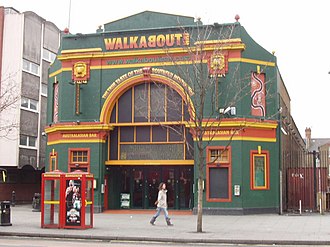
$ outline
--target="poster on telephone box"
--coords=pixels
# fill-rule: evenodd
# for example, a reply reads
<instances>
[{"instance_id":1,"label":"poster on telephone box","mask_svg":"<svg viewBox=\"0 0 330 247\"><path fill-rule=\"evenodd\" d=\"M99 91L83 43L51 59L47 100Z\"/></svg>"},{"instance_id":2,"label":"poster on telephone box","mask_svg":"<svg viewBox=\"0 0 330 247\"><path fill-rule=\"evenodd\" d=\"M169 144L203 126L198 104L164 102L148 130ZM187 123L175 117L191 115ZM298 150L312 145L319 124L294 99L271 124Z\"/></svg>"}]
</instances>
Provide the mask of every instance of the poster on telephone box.
<instances>
[{"instance_id":1,"label":"poster on telephone box","mask_svg":"<svg viewBox=\"0 0 330 247\"><path fill-rule=\"evenodd\" d=\"M81 224L81 181L79 180L67 180L66 183L65 199L66 205L66 225L69 226L80 226Z\"/></svg>"}]
</instances>

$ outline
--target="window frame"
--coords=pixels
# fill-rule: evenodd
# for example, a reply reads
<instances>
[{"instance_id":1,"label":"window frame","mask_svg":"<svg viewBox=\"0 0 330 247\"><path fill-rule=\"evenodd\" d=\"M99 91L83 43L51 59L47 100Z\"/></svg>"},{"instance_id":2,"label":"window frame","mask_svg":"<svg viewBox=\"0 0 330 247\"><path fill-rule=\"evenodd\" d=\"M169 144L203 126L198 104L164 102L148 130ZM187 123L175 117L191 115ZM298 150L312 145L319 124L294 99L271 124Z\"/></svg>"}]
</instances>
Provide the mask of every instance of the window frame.
<instances>
[{"instance_id":1,"label":"window frame","mask_svg":"<svg viewBox=\"0 0 330 247\"><path fill-rule=\"evenodd\" d=\"M56 152L51 152L49 155L49 170L50 172L58 169L58 158L57 160L58 153ZM54 160L56 161L53 163L53 159ZM54 164L54 168L53 165Z\"/></svg>"},{"instance_id":2,"label":"window frame","mask_svg":"<svg viewBox=\"0 0 330 247\"><path fill-rule=\"evenodd\" d=\"M207 159L206 157L207 164L206 169L206 201L209 202L231 202L232 200L232 168L231 151L231 147L229 146L210 146L206 148ZM228 170L228 198L211 198L210 195L210 170L212 169L216 169L216 168L220 169L227 168ZM211 151L216 150L223 150L225 149L229 150L228 151L228 160L226 161L219 161L217 162L211 161Z\"/></svg>"},{"instance_id":3,"label":"window frame","mask_svg":"<svg viewBox=\"0 0 330 247\"><path fill-rule=\"evenodd\" d=\"M87 167L87 172L90 173L90 148L69 148L68 152L68 172L73 172L71 171L86 169ZM84 152L86 151L87 153L87 160L86 162L82 161L83 162L74 162L73 159L73 153L76 152ZM77 163L78 165L78 166L76 165Z\"/></svg>"},{"instance_id":4,"label":"window frame","mask_svg":"<svg viewBox=\"0 0 330 247\"><path fill-rule=\"evenodd\" d=\"M23 59L22 70L25 72L38 76L40 76L40 65L37 64L25 59ZM37 73L34 72L32 68L33 66L34 65L35 65L37 69ZM25 68L24 64L27 65L27 68Z\"/></svg>"},{"instance_id":5,"label":"window frame","mask_svg":"<svg viewBox=\"0 0 330 247\"><path fill-rule=\"evenodd\" d=\"M22 109L36 113L40 112L39 111L39 101L32 99L24 97L22 97L21 100L20 108ZM37 103L34 105L36 105L36 109L32 109L31 107L32 103L33 102ZM24 100L28 101L26 102L28 106L26 107L22 105L23 101Z\"/></svg>"},{"instance_id":6,"label":"window frame","mask_svg":"<svg viewBox=\"0 0 330 247\"><path fill-rule=\"evenodd\" d=\"M43 83L41 83L41 88L40 92L41 96L47 97L48 95L48 85ZM43 90L47 89L46 90L46 91Z\"/></svg>"},{"instance_id":7,"label":"window frame","mask_svg":"<svg viewBox=\"0 0 330 247\"><path fill-rule=\"evenodd\" d=\"M48 62L52 63L54 62L56 58L56 54L45 48L43 48L42 57L42 59ZM47 53L47 57L46 55Z\"/></svg>"},{"instance_id":8,"label":"window frame","mask_svg":"<svg viewBox=\"0 0 330 247\"><path fill-rule=\"evenodd\" d=\"M25 135L21 134L20 133L20 137L19 146L20 148L35 149L37 149L38 145L38 137ZM31 146L30 143L30 138L35 138L35 146ZM26 145L22 144L21 143L21 139L23 136L26 137Z\"/></svg>"},{"instance_id":9,"label":"window frame","mask_svg":"<svg viewBox=\"0 0 330 247\"><path fill-rule=\"evenodd\" d=\"M259 150L251 150L250 153L250 189L253 190L269 190L270 188L270 178L269 159L269 151L267 150L263 150L260 152L257 151ZM254 157L265 157L264 167L265 171L264 170L265 178L265 185L263 186L256 186L255 183L255 172L254 167L255 162Z\"/></svg>"}]
</instances>

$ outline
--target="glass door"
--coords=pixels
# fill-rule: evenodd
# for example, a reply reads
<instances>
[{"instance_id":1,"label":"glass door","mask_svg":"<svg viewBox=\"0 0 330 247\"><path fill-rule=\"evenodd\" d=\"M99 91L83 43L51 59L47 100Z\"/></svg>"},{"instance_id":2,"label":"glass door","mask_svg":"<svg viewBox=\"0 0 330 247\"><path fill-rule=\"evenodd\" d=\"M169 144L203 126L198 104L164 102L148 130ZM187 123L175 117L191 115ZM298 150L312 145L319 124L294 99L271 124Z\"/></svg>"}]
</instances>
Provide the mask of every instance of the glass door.
<instances>
[{"instance_id":1,"label":"glass door","mask_svg":"<svg viewBox=\"0 0 330 247\"><path fill-rule=\"evenodd\" d=\"M133 208L143 208L144 196L144 176L142 168L132 169L133 175L133 182L132 205Z\"/></svg>"},{"instance_id":2,"label":"glass door","mask_svg":"<svg viewBox=\"0 0 330 247\"><path fill-rule=\"evenodd\" d=\"M167 196L168 208L174 208L175 202L175 169L173 168L167 167L163 167L162 172L162 178L164 183L165 181L167 188Z\"/></svg>"},{"instance_id":3,"label":"glass door","mask_svg":"<svg viewBox=\"0 0 330 247\"><path fill-rule=\"evenodd\" d=\"M161 175L160 169L159 167L155 167L151 169L146 169L147 175L148 173L147 182L147 196L148 194L147 201L147 205L144 207L147 208L155 208L155 201L157 200L158 194L158 189L160 181Z\"/></svg>"},{"instance_id":4,"label":"glass door","mask_svg":"<svg viewBox=\"0 0 330 247\"><path fill-rule=\"evenodd\" d=\"M179 169L179 187L178 192L179 204L179 208L181 209L185 209L192 208L192 174L193 168L183 167Z\"/></svg>"}]
</instances>

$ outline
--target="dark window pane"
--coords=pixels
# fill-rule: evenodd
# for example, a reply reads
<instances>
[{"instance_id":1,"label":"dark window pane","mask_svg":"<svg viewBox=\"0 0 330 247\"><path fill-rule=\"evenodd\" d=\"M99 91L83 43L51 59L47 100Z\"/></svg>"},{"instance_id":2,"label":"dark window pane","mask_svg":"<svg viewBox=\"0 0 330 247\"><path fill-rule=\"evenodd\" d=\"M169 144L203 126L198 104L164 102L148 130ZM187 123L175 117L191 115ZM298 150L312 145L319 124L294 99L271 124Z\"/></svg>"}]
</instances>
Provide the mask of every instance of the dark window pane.
<instances>
[{"instance_id":1,"label":"dark window pane","mask_svg":"<svg viewBox=\"0 0 330 247\"><path fill-rule=\"evenodd\" d=\"M151 84L150 87L150 121L153 122L165 121L165 86L162 84Z\"/></svg>"},{"instance_id":2,"label":"dark window pane","mask_svg":"<svg viewBox=\"0 0 330 247\"><path fill-rule=\"evenodd\" d=\"M122 123L125 122L132 122L132 91L131 89L127 91L119 98L118 103L118 122Z\"/></svg>"},{"instance_id":3,"label":"dark window pane","mask_svg":"<svg viewBox=\"0 0 330 247\"><path fill-rule=\"evenodd\" d=\"M120 159L123 160L179 160L183 158L183 144L134 144L132 145L128 144L124 144L120 146Z\"/></svg>"},{"instance_id":4,"label":"dark window pane","mask_svg":"<svg viewBox=\"0 0 330 247\"><path fill-rule=\"evenodd\" d=\"M21 135L20 138L20 145L27 146L27 136Z\"/></svg>"},{"instance_id":5,"label":"dark window pane","mask_svg":"<svg viewBox=\"0 0 330 247\"><path fill-rule=\"evenodd\" d=\"M118 128L113 129L115 130L110 131L110 160L118 160Z\"/></svg>"},{"instance_id":6,"label":"dark window pane","mask_svg":"<svg viewBox=\"0 0 330 247\"><path fill-rule=\"evenodd\" d=\"M184 107L184 120L187 121L190 119L190 115L188 109L188 105L185 104Z\"/></svg>"},{"instance_id":7,"label":"dark window pane","mask_svg":"<svg viewBox=\"0 0 330 247\"><path fill-rule=\"evenodd\" d=\"M167 121L181 121L182 117L182 101L181 97L176 91L169 87L167 87Z\"/></svg>"},{"instance_id":8,"label":"dark window pane","mask_svg":"<svg viewBox=\"0 0 330 247\"><path fill-rule=\"evenodd\" d=\"M142 126L140 127L136 127L136 141L139 142L150 142L150 127L148 126Z\"/></svg>"},{"instance_id":9,"label":"dark window pane","mask_svg":"<svg viewBox=\"0 0 330 247\"><path fill-rule=\"evenodd\" d=\"M148 120L148 84L145 83L134 87L134 121L137 122L147 122Z\"/></svg>"},{"instance_id":10,"label":"dark window pane","mask_svg":"<svg viewBox=\"0 0 330 247\"><path fill-rule=\"evenodd\" d=\"M134 127L121 127L120 130L120 141L123 142L133 142L134 140Z\"/></svg>"},{"instance_id":11,"label":"dark window pane","mask_svg":"<svg viewBox=\"0 0 330 247\"><path fill-rule=\"evenodd\" d=\"M209 168L209 190L210 188L209 194L210 198L227 199L229 198L228 177L229 171L228 173L228 168Z\"/></svg>"},{"instance_id":12,"label":"dark window pane","mask_svg":"<svg viewBox=\"0 0 330 247\"><path fill-rule=\"evenodd\" d=\"M186 128L186 134L185 132L186 138L185 144L186 146L186 157L184 158L189 159L193 159L194 151L194 144L193 140L192 135L189 130L190 129Z\"/></svg>"},{"instance_id":13,"label":"dark window pane","mask_svg":"<svg viewBox=\"0 0 330 247\"><path fill-rule=\"evenodd\" d=\"M184 134L182 126L170 126L169 129L169 141L171 142L178 141L182 141L184 136Z\"/></svg>"},{"instance_id":14,"label":"dark window pane","mask_svg":"<svg viewBox=\"0 0 330 247\"><path fill-rule=\"evenodd\" d=\"M167 132L166 128L159 126L156 126L152 127L152 142L166 142L167 140Z\"/></svg>"},{"instance_id":15,"label":"dark window pane","mask_svg":"<svg viewBox=\"0 0 330 247\"><path fill-rule=\"evenodd\" d=\"M113 109L111 114L110 121L112 123L116 123L116 111L117 105L115 105Z\"/></svg>"}]
</instances>

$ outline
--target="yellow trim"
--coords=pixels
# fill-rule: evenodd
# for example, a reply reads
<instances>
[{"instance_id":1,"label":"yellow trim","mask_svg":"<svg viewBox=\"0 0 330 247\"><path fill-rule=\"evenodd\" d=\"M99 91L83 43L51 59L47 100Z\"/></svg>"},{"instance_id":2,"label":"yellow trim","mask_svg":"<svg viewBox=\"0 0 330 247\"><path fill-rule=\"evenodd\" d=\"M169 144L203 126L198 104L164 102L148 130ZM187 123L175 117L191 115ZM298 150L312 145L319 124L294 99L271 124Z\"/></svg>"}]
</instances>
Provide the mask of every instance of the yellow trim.
<instances>
[{"instance_id":1,"label":"yellow trim","mask_svg":"<svg viewBox=\"0 0 330 247\"><path fill-rule=\"evenodd\" d=\"M72 177L79 178L83 176L82 174L66 174L65 177Z\"/></svg>"},{"instance_id":2,"label":"yellow trim","mask_svg":"<svg viewBox=\"0 0 330 247\"><path fill-rule=\"evenodd\" d=\"M44 173L43 177L44 176L45 177L60 177L60 174L52 174L51 172L49 173Z\"/></svg>"},{"instance_id":3,"label":"yellow trim","mask_svg":"<svg viewBox=\"0 0 330 247\"><path fill-rule=\"evenodd\" d=\"M259 65L263 65L273 67L277 66L275 62L271 62L259 60L257 60L246 58L230 58L229 57L228 62L241 62L255 64Z\"/></svg>"},{"instance_id":4,"label":"yellow trim","mask_svg":"<svg viewBox=\"0 0 330 247\"><path fill-rule=\"evenodd\" d=\"M106 69L123 68L134 68L150 66L161 66L182 65L189 65L193 63L196 64L196 63L200 63L200 61L193 61L189 60L187 61L178 61L160 62L148 63L124 64L104 65L90 66L91 71L92 70ZM228 62L241 62L259 65L274 67L276 66L276 62L271 62L246 58L230 58L229 57ZM49 73L49 78L53 77L63 72L68 71L72 71L72 68L62 68L50 74ZM90 57L82 56L76 56L74 57L69 58L72 59L79 59L88 58ZM207 63L208 61L207 59L203 59L201 63ZM127 54L127 56L133 56L131 51L131 53ZM96 58L95 56L91 56L90 58Z\"/></svg>"},{"instance_id":5,"label":"yellow trim","mask_svg":"<svg viewBox=\"0 0 330 247\"><path fill-rule=\"evenodd\" d=\"M59 55L56 57L60 60L65 60L87 58L108 58L115 57L136 56L157 55L162 54L166 54L185 53L194 52L200 48L194 47L187 46L189 47L181 47L166 49L158 49L136 50L114 51L104 51L103 53L101 48L95 48L95 50L89 49L64 50L60 53L64 55ZM244 50L246 45L242 43L240 44L228 44L233 41L229 40L212 40L208 41L195 42L197 45L202 43L210 46L208 46L203 48L203 51L210 51L216 48L223 50ZM97 52L92 54L74 54L70 55L70 53L82 53L85 52ZM227 44L227 45L219 47L217 45L220 44ZM242 42L237 40L233 42Z\"/></svg>"},{"instance_id":6,"label":"yellow trim","mask_svg":"<svg viewBox=\"0 0 330 247\"><path fill-rule=\"evenodd\" d=\"M252 122L244 120L232 121L221 121L220 119L220 123L218 122L210 122L206 123L204 122L202 123L202 127L204 128L219 127L217 128L224 127L246 127L261 128L272 129L276 129L278 125L277 123L263 122ZM194 122L190 122L185 125L192 128L196 127L196 126Z\"/></svg>"},{"instance_id":7,"label":"yellow trim","mask_svg":"<svg viewBox=\"0 0 330 247\"><path fill-rule=\"evenodd\" d=\"M85 205L92 205L93 203L93 201L85 201Z\"/></svg>"},{"instance_id":8,"label":"yellow trim","mask_svg":"<svg viewBox=\"0 0 330 247\"><path fill-rule=\"evenodd\" d=\"M262 189L267 189L267 183L269 180L267 179L269 179L267 175L268 174L267 163L267 154L252 154L252 159L253 161L252 165L253 183L253 189L257 190ZM256 186L255 183L255 161L254 157L264 157L264 171L265 185L263 186Z\"/></svg>"},{"instance_id":9,"label":"yellow trim","mask_svg":"<svg viewBox=\"0 0 330 247\"><path fill-rule=\"evenodd\" d=\"M47 142L47 145L52 145L68 143L104 143L107 141L100 139L80 139L64 140L63 139L59 140L50 142Z\"/></svg>"},{"instance_id":10,"label":"yellow trim","mask_svg":"<svg viewBox=\"0 0 330 247\"><path fill-rule=\"evenodd\" d=\"M211 141L209 140L218 141L226 141L230 140L237 141L252 141L269 142L276 142L276 138L272 138L252 137L244 137L240 136L234 137L228 136L226 137L212 137L214 138L207 137L203 137L203 141ZM194 138L194 141L196 141L196 138Z\"/></svg>"},{"instance_id":11,"label":"yellow trim","mask_svg":"<svg viewBox=\"0 0 330 247\"><path fill-rule=\"evenodd\" d=\"M136 165L134 166L143 165L169 165L173 166L178 165L194 165L194 160L109 160L105 162L105 165L114 165L118 166L125 165Z\"/></svg>"},{"instance_id":12,"label":"yellow trim","mask_svg":"<svg viewBox=\"0 0 330 247\"><path fill-rule=\"evenodd\" d=\"M113 98L116 93L123 88L124 88L128 87L126 85L135 80L139 80L143 81L144 80L144 76L145 75L141 74L139 75L133 76L125 80L119 84L113 89L111 93L107 95L106 99L102 107L100 117L100 122L104 122L105 123L110 120L110 116L112 108L111 109L107 109L107 105L115 104L112 102L118 100ZM188 92L192 91L193 92L189 85L185 82L185 86L187 86L187 89L184 89L183 86L171 78L164 76L156 74L151 73L150 78L151 79L156 79L160 78L169 82L169 86L176 88L181 95L185 96L185 100L187 105L189 105L192 112L193 114L195 111L192 101L190 97L186 92L188 91ZM108 91L106 90L103 95ZM190 116L193 117L195 116Z\"/></svg>"},{"instance_id":13,"label":"yellow trim","mask_svg":"<svg viewBox=\"0 0 330 247\"><path fill-rule=\"evenodd\" d=\"M222 44L231 43L242 42L241 38L233 38L235 39L230 39L216 40L212 40L198 41L194 43L195 45L202 44Z\"/></svg>"},{"instance_id":14,"label":"yellow trim","mask_svg":"<svg viewBox=\"0 0 330 247\"><path fill-rule=\"evenodd\" d=\"M81 125L74 124L70 125L57 125L50 127L46 128L45 131L48 134L53 132L62 131L66 131L89 130L87 131L94 130L112 130L113 128L113 127L107 124L89 125Z\"/></svg>"},{"instance_id":15,"label":"yellow trim","mask_svg":"<svg viewBox=\"0 0 330 247\"><path fill-rule=\"evenodd\" d=\"M61 54L76 53L94 52L101 52L102 50L102 48L86 48L82 49L78 49L64 50L61 51Z\"/></svg>"},{"instance_id":16,"label":"yellow trim","mask_svg":"<svg viewBox=\"0 0 330 247\"><path fill-rule=\"evenodd\" d=\"M52 204L59 205L60 203L60 201L56 201L46 200L45 199L44 204Z\"/></svg>"},{"instance_id":17,"label":"yellow trim","mask_svg":"<svg viewBox=\"0 0 330 247\"><path fill-rule=\"evenodd\" d=\"M62 68L58 70L50 74L49 73L49 78L53 77L63 72L68 71L72 71L72 68Z\"/></svg>"}]
</instances>

